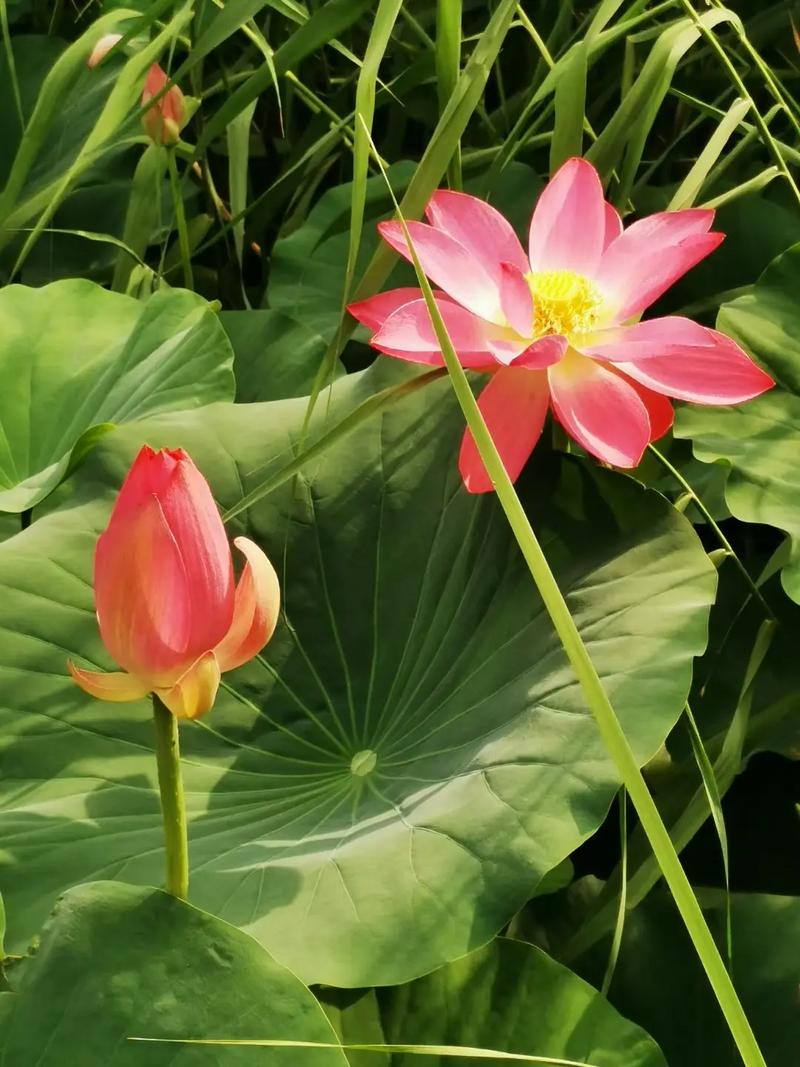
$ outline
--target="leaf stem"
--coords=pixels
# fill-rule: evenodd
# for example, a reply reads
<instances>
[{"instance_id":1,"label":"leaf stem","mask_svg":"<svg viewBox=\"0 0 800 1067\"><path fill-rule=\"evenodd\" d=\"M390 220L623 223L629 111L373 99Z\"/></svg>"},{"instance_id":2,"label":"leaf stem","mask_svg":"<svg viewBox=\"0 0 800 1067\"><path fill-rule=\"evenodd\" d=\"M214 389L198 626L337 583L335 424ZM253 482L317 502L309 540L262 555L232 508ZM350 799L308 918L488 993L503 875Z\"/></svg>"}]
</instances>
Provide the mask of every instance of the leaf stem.
<instances>
[{"instance_id":1,"label":"leaf stem","mask_svg":"<svg viewBox=\"0 0 800 1067\"><path fill-rule=\"evenodd\" d=\"M154 693L152 699L153 704L156 738L156 752L166 858L166 876L165 887L168 892L181 899L188 899L188 845L184 794L180 764L179 729L178 720Z\"/></svg>"}]
</instances>

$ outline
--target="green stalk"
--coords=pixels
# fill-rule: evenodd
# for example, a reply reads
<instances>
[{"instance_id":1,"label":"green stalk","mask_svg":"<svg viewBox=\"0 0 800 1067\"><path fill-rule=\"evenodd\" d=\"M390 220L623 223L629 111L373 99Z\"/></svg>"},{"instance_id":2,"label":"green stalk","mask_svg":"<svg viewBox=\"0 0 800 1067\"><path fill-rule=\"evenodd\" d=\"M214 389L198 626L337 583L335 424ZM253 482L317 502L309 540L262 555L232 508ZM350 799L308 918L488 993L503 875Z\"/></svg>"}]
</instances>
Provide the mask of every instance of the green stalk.
<instances>
[{"instance_id":1,"label":"green stalk","mask_svg":"<svg viewBox=\"0 0 800 1067\"><path fill-rule=\"evenodd\" d=\"M177 169L174 150L167 148L167 161L178 235L178 239L183 270L184 284L187 289L193 289L193 278L191 248L189 239L180 179Z\"/></svg>"},{"instance_id":2,"label":"green stalk","mask_svg":"<svg viewBox=\"0 0 800 1067\"><path fill-rule=\"evenodd\" d=\"M538 540L507 473L452 344L427 278L423 272L396 198L395 206L455 394L501 505L566 654L574 670L607 750L630 797L741 1055L745 1067L766 1067L765 1061L693 890L640 770L636 759Z\"/></svg>"},{"instance_id":3,"label":"green stalk","mask_svg":"<svg viewBox=\"0 0 800 1067\"><path fill-rule=\"evenodd\" d=\"M437 7L436 34L436 50L435 54L437 86L440 114L444 112L457 83L460 74L461 50L462 0L438 0ZM457 190L462 189L461 156L460 142L457 142L447 171L450 188Z\"/></svg>"},{"instance_id":4,"label":"green stalk","mask_svg":"<svg viewBox=\"0 0 800 1067\"><path fill-rule=\"evenodd\" d=\"M156 737L156 752L166 858L166 872L165 889L179 899L188 899L188 845L184 794L180 764L179 729L178 719L169 711L157 696L152 694Z\"/></svg>"}]
</instances>

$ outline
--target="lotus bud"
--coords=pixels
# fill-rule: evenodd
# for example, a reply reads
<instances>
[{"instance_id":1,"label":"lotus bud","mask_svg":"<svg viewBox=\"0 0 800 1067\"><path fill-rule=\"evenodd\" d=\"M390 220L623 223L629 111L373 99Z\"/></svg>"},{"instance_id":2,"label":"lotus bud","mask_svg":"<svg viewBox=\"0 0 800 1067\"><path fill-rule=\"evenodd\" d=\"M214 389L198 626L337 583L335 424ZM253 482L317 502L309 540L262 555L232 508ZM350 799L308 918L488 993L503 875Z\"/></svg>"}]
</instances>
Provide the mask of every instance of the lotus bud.
<instances>
[{"instance_id":1,"label":"lotus bud","mask_svg":"<svg viewBox=\"0 0 800 1067\"><path fill-rule=\"evenodd\" d=\"M144 128L151 140L160 145L171 145L177 143L182 128L186 120L184 97L182 91L177 85L173 85L146 111L143 117ZM168 76L158 64L153 64L149 70L141 100L142 106L145 106L164 89L168 82Z\"/></svg>"},{"instance_id":2,"label":"lotus bud","mask_svg":"<svg viewBox=\"0 0 800 1067\"><path fill-rule=\"evenodd\" d=\"M70 674L80 687L94 697L113 702L134 701L154 692L177 718L197 719L213 707L221 675L251 660L267 644L277 624L280 596L277 574L263 551L250 540L239 536L233 541L246 560L237 585L227 535L209 486L189 456L182 449L154 451L146 445L139 453L122 486L107 527L97 542L94 563L94 595L100 634L109 654L124 671L109 673L90 671L69 663Z\"/></svg>"}]
</instances>

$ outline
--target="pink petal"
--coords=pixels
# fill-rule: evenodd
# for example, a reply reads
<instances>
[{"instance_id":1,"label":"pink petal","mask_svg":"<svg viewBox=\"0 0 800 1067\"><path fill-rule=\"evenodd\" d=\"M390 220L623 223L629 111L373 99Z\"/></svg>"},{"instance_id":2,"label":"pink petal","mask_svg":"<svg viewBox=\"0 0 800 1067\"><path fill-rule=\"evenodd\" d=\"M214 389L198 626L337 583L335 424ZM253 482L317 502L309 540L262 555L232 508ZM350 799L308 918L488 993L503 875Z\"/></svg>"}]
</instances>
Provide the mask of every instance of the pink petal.
<instances>
[{"instance_id":1,"label":"pink petal","mask_svg":"<svg viewBox=\"0 0 800 1067\"><path fill-rule=\"evenodd\" d=\"M430 224L456 240L475 257L499 285L500 279L499 269L501 262L506 261L512 264L523 274L529 270L528 261L518 238L512 227L505 217L485 201L467 194L445 190L439 190L433 194L426 210L426 215Z\"/></svg>"},{"instance_id":2,"label":"pink petal","mask_svg":"<svg viewBox=\"0 0 800 1067\"><path fill-rule=\"evenodd\" d=\"M408 352L423 352L436 350L439 346L425 299L419 299L401 306L389 316L375 334L372 340L375 345ZM488 333L493 328L496 334L496 327L478 318L461 306L450 301L443 301L435 297L436 303L454 348L458 353L462 350L474 352L478 351L489 352Z\"/></svg>"},{"instance_id":3,"label":"pink petal","mask_svg":"<svg viewBox=\"0 0 800 1067\"><path fill-rule=\"evenodd\" d=\"M500 290L502 311L510 326L523 337L530 337L533 331L533 299L530 286L522 271L512 263L503 261L500 265Z\"/></svg>"},{"instance_id":4,"label":"pink petal","mask_svg":"<svg viewBox=\"0 0 800 1067\"><path fill-rule=\"evenodd\" d=\"M571 437L588 452L605 462L621 467L632 467L637 465L650 438L651 430L647 409L634 388L621 377L598 362L571 351L564 360L547 371L554 413Z\"/></svg>"},{"instance_id":5,"label":"pink petal","mask_svg":"<svg viewBox=\"0 0 800 1067\"><path fill-rule=\"evenodd\" d=\"M237 586L233 621L230 629L215 650L221 672L232 670L255 657L270 640L278 620L280 605L280 589L277 574L265 553L249 539L240 537L235 539L234 543L244 555L247 561Z\"/></svg>"},{"instance_id":6,"label":"pink petal","mask_svg":"<svg viewBox=\"0 0 800 1067\"><path fill-rule=\"evenodd\" d=\"M622 220L617 210L610 203L605 202L604 206L605 222L605 227L603 243L603 252L623 231L623 225Z\"/></svg>"},{"instance_id":7,"label":"pink petal","mask_svg":"<svg viewBox=\"0 0 800 1067\"><path fill-rule=\"evenodd\" d=\"M158 688L154 691L171 713L180 719L195 720L207 713L212 707L215 701L220 681L220 669L214 653L209 651L198 658L171 687Z\"/></svg>"},{"instance_id":8,"label":"pink petal","mask_svg":"<svg viewBox=\"0 0 800 1067\"><path fill-rule=\"evenodd\" d=\"M387 318L371 340L371 345L382 353L411 362L442 366L444 361L425 301L420 299L401 306ZM525 345L518 338L507 353L502 341L488 339L488 332L498 333L497 327L478 318L448 298L435 294L436 302L460 362L465 368L482 370L492 369L497 362L509 362Z\"/></svg>"},{"instance_id":9,"label":"pink petal","mask_svg":"<svg viewBox=\"0 0 800 1067\"><path fill-rule=\"evenodd\" d=\"M361 323L373 331L377 331L388 317L400 307L412 301L422 299L422 291L417 287L404 287L380 293L361 301L349 304L347 308L348 312ZM440 294L441 299L447 299L444 294Z\"/></svg>"},{"instance_id":10,"label":"pink petal","mask_svg":"<svg viewBox=\"0 0 800 1067\"><path fill-rule=\"evenodd\" d=\"M128 473L118 495L110 518L109 525L134 512L153 495L157 496L168 486L180 462L189 458L183 449L162 449L155 452L150 446L146 445L141 448Z\"/></svg>"},{"instance_id":11,"label":"pink petal","mask_svg":"<svg viewBox=\"0 0 800 1067\"><path fill-rule=\"evenodd\" d=\"M152 494L134 512L119 519L113 516L108 528L99 538L95 554L94 577L95 600L100 631L104 644L115 661L128 672L153 685L168 681L185 668L191 625L191 599L183 559L156 497Z\"/></svg>"},{"instance_id":12,"label":"pink petal","mask_svg":"<svg viewBox=\"0 0 800 1067\"><path fill-rule=\"evenodd\" d=\"M654 356L667 356L680 353L687 347L707 347L713 343L706 328L683 316L667 316L599 331L592 335L590 344L582 345L580 350L597 358L612 361L636 361Z\"/></svg>"},{"instance_id":13,"label":"pink petal","mask_svg":"<svg viewBox=\"0 0 800 1067\"><path fill-rule=\"evenodd\" d=\"M651 390L631 379L625 378L629 385L634 389L647 410L650 426L650 441L656 441L665 435L673 425L674 419L674 410L672 404L668 398L661 394Z\"/></svg>"},{"instance_id":14,"label":"pink petal","mask_svg":"<svg viewBox=\"0 0 800 1067\"><path fill-rule=\"evenodd\" d=\"M714 211L702 209L691 209L684 211L657 213L634 223L604 251L595 279L614 309L615 321L622 322L642 312L660 296L679 278L714 250L725 237L721 234L708 232L713 221Z\"/></svg>"},{"instance_id":15,"label":"pink petal","mask_svg":"<svg viewBox=\"0 0 800 1067\"><path fill-rule=\"evenodd\" d=\"M186 654L193 658L215 646L228 630L232 619L235 586L231 553L224 527L208 483L190 459L186 457L178 465L168 485L158 496L166 520L182 558L187 582L190 623Z\"/></svg>"},{"instance_id":16,"label":"pink petal","mask_svg":"<svg viewBox=\"0 0 800 1067\"><path fill-rule=\"evenodd\" d=\"M523 367L531 369L543 369L553 365L562 359L568 348L568 343L565 337L557 335L551 335L540 339L534 342L523 352L513 360L513 367Z\"/></svg>"},{"instance_id":17,"label":"pink petal","mask_svg":"<svg viewBox=\"0 0 800 1067\"><path fill-rule=\"evenodd\" d=\"M424 273L456 301L480 317L491 321L502 322L498 284L466 248L444 232L420 222L407 222L412 243ZM413 262L401 225L397 222L384 222L377 225L383 239L408 260Z\"/></svg>"},{"instance_id":18,"label":"pink petal","mask_svg":"<svg viewBox=\"0 0 800 1067\"><path fill-rule=\"evenodd\" d=\"M735 404L758 396L774 385L773 379L756 365L732 339L723 334L699 325L684 317L674 316L642 322L612 333L616 335L614 344L594 346L591 351L602 358L608 358L612 351L616 366L631 378L656 391L678 399L713 405Z\"/></svg>"},{"instance_id":19,"label":"pink petal","mask_svg":"<svg viewBox=\"0 0 800 1067\"><path fill-rule=\"evenodd\" d=\"M570 270L592 278L600 261L606 229L606 211L601 182L595 169L588 161L573 157L565 163L547 185L537 203L530 226L529 249L531 267L534 272L562 270Z\"/></svg>"},{"instance_id":20,"label":"pink petal","mask_svg":"<svg viewBox=\"0 0 800 1067\"><path fill-rule=\"evenodd\" d=\"M548 395L547 380L544 374L512 368L500 371L495 374L478 398L478 404L509 477L515 481L540 437L548 408ZM459 468L466 488L470 493L490 492L494 487L480 457L471 433L468 429L464 434L459 459Z\"/></svg>"},{"instance_id":21,"label":"pink petal","mask_svg":"<svg viewBox=\"0 0 800 1067\"><path fill-rule=\"evenodd\" d=\"M72 661L68 659L68 669L74 681L86 692L93 697L109 702L127 702L142 699L150 693L150 687L132 675L120 672L96 672L77 667Z\"/></svg>"}]
</instances>

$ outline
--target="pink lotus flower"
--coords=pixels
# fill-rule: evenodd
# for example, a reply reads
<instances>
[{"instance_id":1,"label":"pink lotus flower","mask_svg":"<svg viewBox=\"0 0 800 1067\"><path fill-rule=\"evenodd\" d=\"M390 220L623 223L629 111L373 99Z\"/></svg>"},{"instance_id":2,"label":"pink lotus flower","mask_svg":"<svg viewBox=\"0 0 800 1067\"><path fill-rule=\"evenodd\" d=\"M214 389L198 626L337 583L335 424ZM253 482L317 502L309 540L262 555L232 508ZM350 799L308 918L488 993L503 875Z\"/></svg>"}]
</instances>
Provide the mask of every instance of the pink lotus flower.
<instances>
[{"instance_id":1,"label":"pink lotus flower","mask_svg":"<svg viewBox=\"0 0 800 1067\"><path fill-rule=\"evenodd\" d=\"M759 395L775 384L730 338L678 315L637 322L642 312L722 241L723 234L710 232L714 211L698 209L653 214L624 229L618 212L605 201L597 172L589 162L575 157L566 162L543 191L533 212L527 255L507 220L487 203L470 195L442 190L433 195L426 212L429 223L407 223L421 267L436 286L436 302L462 366L493 375L477 401L510 477L515 481L541 434L548 409L580 446L600 460L619 467L636 467L647 444L663 435L673 423L672 398L712 405L736 404ZM382 353L413 362L440 365L444 362L420 289L407 288L387 292L349 306L350 313L372 331L371 344ZM493 489L469 431L465 433L458 462L466 488L473 493ZM408 260L412 258L399 222L383 222L377 226L383 239Z\"/></svg>"},{"instance_id":2,"label":"pink lotus flower","mask_svg":"<svg viewBox=\"0 0 800 1067\"><path fill-rule=\"evenodd\" d=\"M145 112L142 119L144 128L151 140L158 144L169 145L177 143L186 120L184 95L178 85L173 85ZM169 78L159 64L154 63L150 68L146 79L141 98L143 108L166 87ZM119 34L109 34L101 38L95 46L88 60L88 66L93 69L102 61L109 52L123 37Z\"/></svg>"},{"instance_id":3,"label":"pink lotus flower","mask_svg":"<svg viewBox=\"0 0 800 1067\"><path fill-rule=\"evenodd\" d=\"M177 718L196 719L211 710L222 674L252 659L268 643L277 623L280 596L277 576L266 555L251 541L241 536L233 541L247 560L239 582L235 585L231 553L224 528L210 488L188 455L182 449L154 451L146 446L139 453L121 489L107 528L97 542L94 565L95 600L101 637L110 654L126 673L107 673L84 670L69 662L71 676L90 696L117 702L139 700L153 691Z\"/></svg>"}]
</instances>

